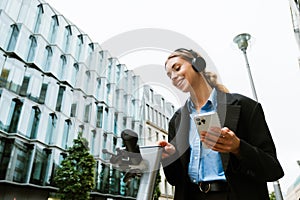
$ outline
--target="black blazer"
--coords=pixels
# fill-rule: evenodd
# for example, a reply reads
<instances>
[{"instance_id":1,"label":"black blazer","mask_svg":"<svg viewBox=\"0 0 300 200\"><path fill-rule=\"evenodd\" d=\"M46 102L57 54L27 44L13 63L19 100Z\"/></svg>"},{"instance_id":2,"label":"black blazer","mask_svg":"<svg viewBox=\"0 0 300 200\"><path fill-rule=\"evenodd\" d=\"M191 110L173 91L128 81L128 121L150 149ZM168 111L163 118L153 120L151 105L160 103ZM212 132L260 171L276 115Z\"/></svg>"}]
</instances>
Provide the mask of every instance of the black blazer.
<instances>
[{"instance_id":1,"label":"black blazer","mask_svg":"<svg viewBox=\"0 0 300 200\"><path fill-rule=\"evenodd\" d=\"M240 159L229 153L221 153L222 162L226 178L230 188L228 195L228 200L264 200L269 198L267 186L267 182L275 181L284 176L283 170L277 158L275 146L265 119L262 107L259 103L249 98L239 94L224 93L217 90L217 111L222 125L227 127L233 131L240 139ZM186 104L174 114L169 123L168 141L176 147L176 153L162 161L165 175L169 183L175 187L175 200L185 200L192 191L190 189L190 182L188 174L188 165L190 157L189 136L190 119Z\"/></svg>"}]
</instances>

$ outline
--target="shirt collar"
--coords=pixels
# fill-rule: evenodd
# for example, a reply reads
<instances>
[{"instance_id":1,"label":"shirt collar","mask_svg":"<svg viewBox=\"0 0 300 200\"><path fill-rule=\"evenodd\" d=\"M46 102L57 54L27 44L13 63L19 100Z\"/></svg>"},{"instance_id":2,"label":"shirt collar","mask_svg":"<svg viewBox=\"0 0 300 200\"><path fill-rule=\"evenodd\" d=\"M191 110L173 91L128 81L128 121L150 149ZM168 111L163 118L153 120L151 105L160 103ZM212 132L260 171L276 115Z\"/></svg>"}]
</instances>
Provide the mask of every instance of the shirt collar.
<instances>
[{"instance_id":1,"label":"shirt collar","mask_svg":"<svg viewBox=\"0 0 300 200\"><path fill-rule=\"evenodd\" d=\"M209 110L210 108L210 112L212 110L216 110L217 104L217 92L215 88L213 88L209 97L207 101L204 105L202 108L201 106L201 110ZM191 113L196 111L194 104L191 99L190 96L187 101L188 101L187 108L190 114Z\"/></svg>"}]
</instances>

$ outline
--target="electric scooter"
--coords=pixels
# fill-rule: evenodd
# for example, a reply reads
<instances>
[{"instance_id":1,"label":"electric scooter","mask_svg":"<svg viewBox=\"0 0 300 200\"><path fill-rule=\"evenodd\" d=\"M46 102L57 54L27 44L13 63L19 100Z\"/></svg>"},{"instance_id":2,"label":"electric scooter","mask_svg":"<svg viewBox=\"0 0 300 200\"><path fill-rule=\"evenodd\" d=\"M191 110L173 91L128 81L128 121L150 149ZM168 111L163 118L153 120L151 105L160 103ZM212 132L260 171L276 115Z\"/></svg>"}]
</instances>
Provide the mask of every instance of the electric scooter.
<instances>
[{"instance_id":1,"label":"electric scooter","mask_svg":"<svg viewBox=\"0 0 300 200\"><path fill-rule=\"evenodd\" d=\"M109 154L111 156L110 161L114 168L125 172L124 181L125 182L136 176L140 177L140 183L137 196L137 200L151 200L152 198L156 176L159 170L162 151L163 150L161 146L145 146L141 147L137 144L138 138L138 134L131 130L126 129L121 132L121 137L125 146L124 150L120 148L116 149L117 153L118 154L114 154L103 148L103 153Z\"/></svg>"}]
</instances>

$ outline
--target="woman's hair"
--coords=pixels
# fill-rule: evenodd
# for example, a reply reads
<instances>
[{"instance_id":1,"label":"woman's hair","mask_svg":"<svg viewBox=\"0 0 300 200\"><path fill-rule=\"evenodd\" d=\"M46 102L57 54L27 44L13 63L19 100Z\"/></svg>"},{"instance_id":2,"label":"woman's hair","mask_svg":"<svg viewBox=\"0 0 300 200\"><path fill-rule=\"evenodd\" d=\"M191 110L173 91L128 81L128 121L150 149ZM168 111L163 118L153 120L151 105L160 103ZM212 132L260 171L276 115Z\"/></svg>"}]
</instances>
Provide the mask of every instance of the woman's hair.
<instances>
[{"instance_id":1,"label":"woman's hair","mask_svg":"<svg viewBox=\"0 0 300 200\"><path fill-rule=\"evenodd\" d=\"M221 91L225 93L229 93L229 90L222 84L218 83L217 78L217 74L213 72L205 72L203 73L205 78L210 86L217 89L217 90Z\"/></svg>"},{"instance_id":2,"label":"woman's hair","mask_svg":"<svg viewBox=\"0 0 300 200\"><path fill-rule=\"evenodd\" d=\"M195 56L196 55L192 55L195 54L201 57L201 56L199 53L192 50L182 49L181 47L180 51L178 50L176 50L169 55L165 63L165 67L169 59L176 57L179 57L187 61L192 64L192 61ZM204 77L208 83L212 88L215 88L220 91L227 93L229 93L229 90L223 85L217 82L217 74L213 72L206 72L204 68L203 73Z\"/></svg>"}]
</instances>

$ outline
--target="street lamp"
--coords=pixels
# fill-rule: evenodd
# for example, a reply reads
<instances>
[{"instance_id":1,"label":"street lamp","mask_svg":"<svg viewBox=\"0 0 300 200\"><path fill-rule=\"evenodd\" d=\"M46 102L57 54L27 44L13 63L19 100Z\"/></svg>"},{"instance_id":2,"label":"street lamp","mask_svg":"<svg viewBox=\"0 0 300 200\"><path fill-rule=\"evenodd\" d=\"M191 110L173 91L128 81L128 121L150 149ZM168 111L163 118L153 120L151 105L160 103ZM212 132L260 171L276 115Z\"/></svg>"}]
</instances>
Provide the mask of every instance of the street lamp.
<instances>
[{"instance_id":1,"label":"street lamp","mask_svg":"<svg viewBox=\"0 0 300 200\"><path fill-rule=\"evenodd\" d=\"M238 46L239 49L243 52L245 59L249 77L253 95L256 101L258 101L258 100L254 84L252 77L251 71L246 52L248 45L248 41L250 40L251 36L251 35L247 33L243 33L234 37L233 42L235 42ZM273 182L274 191L276 199L277 200L283 200L282 192L281 191L279 182L278 180Z\"/></svg>"},{"instance_id":2,"label":"street lamp","mask_svg":"<svg viewBox=\"0 0 300 200\"><path fill-rule=\"evenodd\" d=\"M248 46L248 41L250 40L251 36L251 35L247 33L243 33L238 35L232 40L236 43L237 43L239 49L243 52L245 59L249 77L251 85L252 92L254 97L257 102L258 100L255 88L254 83L251 72L250 67L248 60L246 51Z\"/></svg>"}]
</instances>

